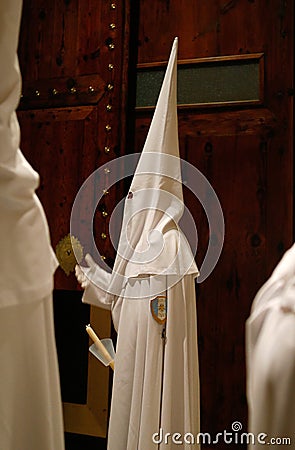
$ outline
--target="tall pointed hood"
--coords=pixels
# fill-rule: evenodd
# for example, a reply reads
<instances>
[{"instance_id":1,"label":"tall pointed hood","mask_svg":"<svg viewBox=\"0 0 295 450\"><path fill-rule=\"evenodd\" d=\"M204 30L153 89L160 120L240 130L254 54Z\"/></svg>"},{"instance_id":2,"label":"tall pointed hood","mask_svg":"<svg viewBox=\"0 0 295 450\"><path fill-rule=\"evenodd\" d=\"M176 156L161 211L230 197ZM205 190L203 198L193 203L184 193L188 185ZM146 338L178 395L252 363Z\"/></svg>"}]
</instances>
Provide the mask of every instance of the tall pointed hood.
<instances>
[{"instance_id":1,"label":"tall pointed hood","mask_svg":"<svg viewBox=\"0 0 295 450\"><path fill-rule=\"evenodd\" d=\"M177 111L177 61L178 39L176 36L173 43L166 71L153 117L146 140L138 166L135 172L133 180L130 189L132 193L143 188L161 189L170 192L178 197L181 201L183 200L182 193L181 176L179 156L178 126Z\"/></svg>"},{"instance_id":2,"label":"tall pointed hood","mask_svg":"<svg viewBox=\"0 0 295 450\"><path fill-rule=\"evenodd\" d=\"M113 270L110 292L118 294L128 278L146 275L177 275L181 276L187 273L198 273L190 248L184 236L178 226L178 222L184 212L181 173L179 154L177 109L177 58L178 38L175 38L161 89L153 117L143 150L131 184L129 193L125 201L123 221L116 259Z\"/></svg>"}]
</instances>

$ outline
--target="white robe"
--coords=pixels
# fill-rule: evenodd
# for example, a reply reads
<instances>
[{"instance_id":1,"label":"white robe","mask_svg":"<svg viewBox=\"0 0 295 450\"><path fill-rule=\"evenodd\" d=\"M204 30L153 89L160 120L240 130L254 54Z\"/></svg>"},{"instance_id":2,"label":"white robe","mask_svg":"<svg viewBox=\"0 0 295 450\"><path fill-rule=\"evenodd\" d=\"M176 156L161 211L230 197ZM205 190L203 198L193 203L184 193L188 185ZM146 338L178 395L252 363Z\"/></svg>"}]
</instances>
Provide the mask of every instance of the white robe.
<instances>
[{"instance_id":1,"label":"white robe","mask_svg":"<svg viewBox=\"0 0 295 450\"><path fill-rule=\"evenodd\" d=\"M283 447L281 439L286 438L291 440L291 445L286 446L295 450L295 244L286 253L270 278L260 290L255 298L250 316L246 323L247 353L247 387L249 411L249 431L255 434L255 444L248 445L250 449L265 447L257 438L260 433L264 433L268 436L260 438L267 443L271 441L271 448L278 449Z\"/></svg>"},{"instance_id":2,"label":"white robe","mask_svg":"<svg viewBox=\"0 0 295 450\"><path fill-rule=\"evenodd\" d=\"M199 386L195 281L197 273L193 272L182 277L175 276L176 284L172 280L173 276L164 275L129 278L121 298L117 299L114 320L118 333L110 419L108 437L108 450L143 450L184 448L182 449L199 448L190 444L194 438L196 444L199 431ZM99 287L90 282L83 295L83 301L101 307L110 309L114 304L104 302L111 297L106 294L111 275L98 268L95 276L99 277ZM156 291L167 295L166 343L163 358L163 341L162 337L163 325L156 322L152 315L150 304L155 295L148 296ZM171 435L180 433L179 437ZM194 437L185 434L190 432ZM177 440L183 442L182 447Z\"/></svg>"},{"instance_id":3,"label":"white robe","mask_svg":"<svg viewBox=\"0 0 295 450\"><path fill-rule=\"evenodd\" d=\"M9 307L1 308L0 319L0 450L64 450L64 436L59 379L58 365L55 345L52 298L49 296L37 301Z\"/></svg>"},{"instance_id":4,"label":"white robe","mask_svg":"<svg viewBox=\"0 0 295 450\"><path fill-rule=\"evenodd\" d=\"M26 160L19 149L20 131L15 111L20 97L21 80L17 56L18 39L22 2L18 0L1 0L0 5L0 203L1 218L0 223L0 253L2 262L0 273L0 450L64 450L62 408L54 333L52 307L53 273L57 266L57 262L50 245L48 227L43 209L35 193L40 178Z\"/></svg>"},{"instance_id":5,"label":"white robe","mask_svg":"<svg viewBox=\"0 0 295 450\"><path fill-rule=\"evenodd\" d=\"M178 439L184 441L184 435L189 432L195 435L199 432L199 395L196 323L196 315L194 275L188 275L167 291L167 317L165 350L163 356L163 340L162 335L163 325L158 324L152 316L150 308L150 299L128 299L128 290L137 291L140 297L143 284L151 284L148 279L134 279L129 282L121 311L115 367L114 384L108 447L109 449L125 450L138 449L142 450L179 448L179 444L173 443L172 435L179 432L182 437ZM161 281L164 287L166 283L166 276ZM169 445L164 443L166 434ZM192 447L183 445L184 449ZM152 436L157 433L153 441ZM158 447L158 441L162 444Z\"/></svg>"}]
</instances>

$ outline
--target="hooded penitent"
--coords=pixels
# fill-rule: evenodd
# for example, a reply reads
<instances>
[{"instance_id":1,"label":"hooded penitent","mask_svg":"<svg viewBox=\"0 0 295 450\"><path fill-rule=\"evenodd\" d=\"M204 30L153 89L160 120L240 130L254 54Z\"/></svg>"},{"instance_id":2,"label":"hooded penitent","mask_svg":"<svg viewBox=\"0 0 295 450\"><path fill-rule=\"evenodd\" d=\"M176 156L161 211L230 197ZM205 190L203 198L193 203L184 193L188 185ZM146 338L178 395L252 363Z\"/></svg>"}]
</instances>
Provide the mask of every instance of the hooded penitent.
<instances>
[{"instance_id":1,"label":"hooded penitent","mask_svg":"<svg viewBox=\"0 0 295 450\"><path fill-rule=\"evenodd\" d=\"M112 310L113 319L118 335L108 440L108 450L145 450L178 448L181 440L183 449L191 449L199 429L199 395L195 279L198 273L191 250L178 224L184 210L179 155L176 92L177 94L177 48L179 41L175 38L166 72L148 135L125 204L123 220L117 255L112 274L106 273L88 257L90 269L83 270L91 282L84 282L85 291L83 301ZM180 433L176 439L164 437L168 433ZM81 278L80 270L77 278Z\"/></svg>"}]
</instances>

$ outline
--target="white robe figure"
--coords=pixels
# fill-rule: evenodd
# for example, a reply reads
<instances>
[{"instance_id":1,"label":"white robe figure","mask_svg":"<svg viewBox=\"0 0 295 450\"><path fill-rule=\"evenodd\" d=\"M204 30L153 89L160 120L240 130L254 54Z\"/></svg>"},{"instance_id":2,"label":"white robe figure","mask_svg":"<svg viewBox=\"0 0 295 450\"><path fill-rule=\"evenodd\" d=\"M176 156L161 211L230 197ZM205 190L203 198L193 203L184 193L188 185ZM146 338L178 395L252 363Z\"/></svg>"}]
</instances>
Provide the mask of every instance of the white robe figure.
<instances>
[{"instance_id":1,"label":"white robe figure","mask_svg":"<svg viewBox=\"0 0 295 450\"><path fill-rule=\"evenodd\" d=\"M1 0L0 5L0 207L1 214L0 227L0 254L1 258L0 287L0 450L64 450L62 410L53 322L52 300L53 274L57 264L50 245L48 227L43 210L35 193L39 180L38 174L31 168L19 149L20 132L15 112L20 97L21 81L17 57L18 38L22 4L21 0Z\"/></svg>"},{"instance_id":2,"label":"white robe figure","mask_svg":"<svg viewBox=\"0 0 295 450\"><path fill-rule=\"evenodd\" d=\"M183 203L178 141L177 107L176 98L177 52L177 37L173 45L165 76L149 132L125 202L123 221L117 254L112 274L106 272L94 263L90 255L86 259L90 268L77 268L77 277L85 289L83 301L112 310L113 323L118 333L108 438L108 450L192 449L200 447L196 443L199 430L199 390L195 280L198 273L190 247L178 226L178 222L183 212Z\"/></svg>"},{"instance_id":3,"label":"white robe figure","mask_svg":"<svg viewBox=\"0 0 295 450\"><path fill-rule=\"evenodd\" d=\"M247 363L247 385L249 412L249 431L255 435L255 442L248 446L252 449L261 448L267 444L277 450L285 445L289 448L295 449L295 244L285 254L269 279L259 291L253 303L251 314L246 323ZM290 438L290 443L283 444L283 438ZM258 439L260 432L265 434Z\"/></svg>"}]
</instances>

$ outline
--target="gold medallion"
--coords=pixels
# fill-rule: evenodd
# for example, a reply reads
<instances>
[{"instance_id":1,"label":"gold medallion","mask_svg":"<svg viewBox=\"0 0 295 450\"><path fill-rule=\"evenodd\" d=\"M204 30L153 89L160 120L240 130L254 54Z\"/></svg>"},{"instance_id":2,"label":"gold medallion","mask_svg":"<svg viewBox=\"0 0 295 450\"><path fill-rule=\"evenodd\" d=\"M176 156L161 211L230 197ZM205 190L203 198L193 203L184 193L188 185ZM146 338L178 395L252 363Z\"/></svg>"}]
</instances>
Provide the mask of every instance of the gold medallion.
<instances>
[{"instance_id":1,"label":"gold medallion","mask_svg":"<svg viewBox=\"0 0 295 450\"><path fill-rule=\"evenodd\" d=\"M60 240L55 249L57 258L61 267L67 275L74 271L76 264L81 262L83 258L83 247L77 238L68 234L64 238Z\"/></svg>"}]
</instances>

